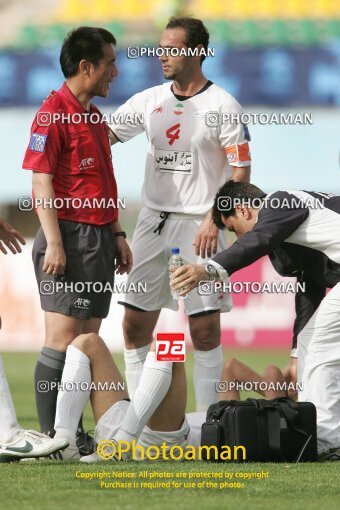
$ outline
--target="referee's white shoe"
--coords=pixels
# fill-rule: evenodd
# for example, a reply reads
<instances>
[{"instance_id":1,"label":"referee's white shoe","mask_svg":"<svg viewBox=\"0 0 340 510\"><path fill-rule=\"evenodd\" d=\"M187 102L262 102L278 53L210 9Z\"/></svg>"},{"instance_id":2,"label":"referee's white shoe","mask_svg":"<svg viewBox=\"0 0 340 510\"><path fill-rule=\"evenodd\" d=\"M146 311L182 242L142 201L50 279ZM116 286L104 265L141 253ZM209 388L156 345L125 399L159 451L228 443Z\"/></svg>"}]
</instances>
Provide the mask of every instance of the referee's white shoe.
<instances>
[{"instance_id":1,"label":"referee's white shoe","mask_svg":"<svg viewBox=\"0 0 340 510\"><path fill-rule=\"evenodd\" d=\"M27 458L31 458L44 457L64 449L68 446L69 442L66 438L57 439L51 438L48 436L39 432L31 430L22 430L22 434L11 443L9 444L0 444L0 462L5 462L18 461Z\"/></svg>"}]
</instances>

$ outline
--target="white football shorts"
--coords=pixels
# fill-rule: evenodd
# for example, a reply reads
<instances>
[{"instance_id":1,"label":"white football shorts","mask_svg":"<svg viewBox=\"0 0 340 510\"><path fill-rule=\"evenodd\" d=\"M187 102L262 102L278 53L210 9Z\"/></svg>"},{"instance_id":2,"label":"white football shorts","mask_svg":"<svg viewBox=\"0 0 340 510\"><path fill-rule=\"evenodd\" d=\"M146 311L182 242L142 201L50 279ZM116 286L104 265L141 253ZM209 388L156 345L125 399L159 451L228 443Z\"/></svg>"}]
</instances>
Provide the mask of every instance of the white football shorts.
<instances>
[{"instance_id":1,"label":"white football shorts","mask_svg":"<svg viewBox=\"0 0 340 510\"><path fill-rule=\"evenodd\" d=\"M205 260L195 254L194 245L195 237L202 220L202 216L172 213L168 217L160 234L154 232L162 220L160 212L144 207L140 213L132 241L131 246L133 257L133 268L128 277L127 288L132 289L138 289L138 285L145 284L147 292L128 292L119 303L133 306L145 311L154 311L166 308L176 311L178 310L178 301L172 298L170 290L168 268L168 262L171 256L171 248L178 247L185 264L201 264ZM229 312L232 306L231 294L220 291L213 292L212 285L207 284L192 290L183 301L187 315L192 315L212 310L219 310L223 312ZM218 240L218 252L227 248L225 234L221 230Z\"/></svg>"}]
</instances>

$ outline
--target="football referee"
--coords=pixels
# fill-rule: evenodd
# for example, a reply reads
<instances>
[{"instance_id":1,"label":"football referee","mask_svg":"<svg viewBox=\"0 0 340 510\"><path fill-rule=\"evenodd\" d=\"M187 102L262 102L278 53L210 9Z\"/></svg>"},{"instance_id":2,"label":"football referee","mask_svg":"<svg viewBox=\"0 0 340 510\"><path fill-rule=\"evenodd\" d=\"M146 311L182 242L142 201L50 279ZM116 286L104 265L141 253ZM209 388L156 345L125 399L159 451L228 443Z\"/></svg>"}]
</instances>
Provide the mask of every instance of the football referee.
<instances>
[{"instance_id":1,"label":"football referee","mask_svg":"<svg viewBox=\"0 0 340 510\"><path fill-rule=\"evenodd\" d=\"M21 459L28 456L28 451L30 457L39 457L51 454L67 445L67 440L51 439L35 431L31 431L23 429L18 422L13 402L4 369L2 358L0 354L0 462L8 462ZM25 246L26 242L22 235L9 224L4 219L0 218L0 250L5 256L9 251L14 254L18 254L22 252L20 244ZM0 315L0 330L2 325ZM27 448L23 448L25 442Z\"/></svg>"},{"instance_id":2,"label":"football referee","mask_svg":"<svg viewBox=\"0 0 340 510\"><path fill-rule=\"evenodd\" d=\"M53 433L57 393L56 382L60 382L65 359L65 351L73 339L81 333L98 332L103 318L108 315L112 291L96 292L93 283L113 286L115 267L120 274L131 271L132 259L130 250L118 221L117 200L117 190L111 158L111 150L108 136L109 128L103 121L101 113L90 101L95 96L106 97L113 79L119 74L115 62L115 37L103 28L81 27L70 32L64 41L60 56L61 68L66 80L62 87L42 105L32 124L30 141L24 158L23 169L33 170L33 195L41 226L37 234L33 249L33 259L45 320L46 338L35 371L36 402L41 431ZM89 437L80 429L77 444L83 454L90 453L93 445Z\"/></svg>"},{"instance_id":3,"label":"football referee","mask_svg":"<svg viewBox=\"0 0 340 510\"><path fill-rule=\"evenodd\" d=\"M324 459L340 459L340 290L340 196L325 193L290 190L277 192L267 195L254 185L230 181L223 185L216 195L213 210L213 220L220 229L225 228L236 233L238 239L229 249L222 251L204 265L188 265L178 269L174 274L173 284L176 289L186 286L186 292L197 286L200 281L212 278L222 280L265 255L269 256L274 267L281 276L294 276L304 285L304 289L296 294L296 312L289 374L296 380L296 363L298 358L297 375L302 389L299 393L299 400L313 402L317 409L318 451ZM332 289L326 295L326 288Z\"/></svg>"}]
</instances>

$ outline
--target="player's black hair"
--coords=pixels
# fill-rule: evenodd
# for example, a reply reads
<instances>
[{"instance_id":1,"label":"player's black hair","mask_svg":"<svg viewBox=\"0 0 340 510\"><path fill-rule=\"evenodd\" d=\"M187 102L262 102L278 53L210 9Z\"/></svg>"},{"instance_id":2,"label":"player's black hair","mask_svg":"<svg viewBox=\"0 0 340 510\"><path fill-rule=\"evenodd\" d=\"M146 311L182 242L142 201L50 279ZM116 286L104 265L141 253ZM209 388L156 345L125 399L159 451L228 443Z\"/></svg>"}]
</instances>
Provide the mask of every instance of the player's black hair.
<instances>
[{"instance_id":1,"label":"player's black hair","mask_svg":"<svg viewBox=\"0 0 340 510\"><path fill-rule=\"evenodd\" d=\"M112 33L103 28L91 27L80 27L70 31L64 40L60 55L60 65L65 78L69 78L77 74L80 61L84 59L96 66L103 56L103 44L111 44L116 45L116 40Z\"/></svg>"},{"instance_id":2,"label":"player's black hair","mask_svg":"<svg viewBox=\"0 0 340 510\"><path fill-rule=\"evenodd\" d=\"M201 20L195 18L187 17L171 17L167 25L166 24L166 29L183 28L186 33L186 39L185 43L187 47L193 49L199 45L202 44L206 54L209 43L209 33L207 29ZM201 55L201 64L206 59L205 55Z\"/></svg>"},{"instance_id":3,"label":"player's black hair","mask_svg":"<svg viewBox=\"0 0 340 510\"><path fill-rule=\"evenodd\" d=\"M221 213L225 219L236 214L235 203L236 201L241 202L243 201L245 205L251 206L253 201L254 206L259 206L267 194L255 185L248 183L238 182L231 180L225 183L218 191L215 197L212 212L212 220L219 229L223 229L226 227L221 220Z\"/></svg>"}]
</instances>

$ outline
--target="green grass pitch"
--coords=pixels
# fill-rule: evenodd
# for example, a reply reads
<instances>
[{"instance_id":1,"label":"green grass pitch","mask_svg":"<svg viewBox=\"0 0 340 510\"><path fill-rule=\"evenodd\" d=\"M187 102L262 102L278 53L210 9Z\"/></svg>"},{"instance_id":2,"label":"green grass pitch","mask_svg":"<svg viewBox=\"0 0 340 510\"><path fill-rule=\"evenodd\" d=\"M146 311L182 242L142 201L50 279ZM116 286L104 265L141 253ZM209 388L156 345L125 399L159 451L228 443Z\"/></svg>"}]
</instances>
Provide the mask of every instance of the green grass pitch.
<instances>
[{"instance_id":1,"label":"green grass pitch","mask_svg":"<svg viewBox=\"0 0 340 510\"><path fill-rule=\"evenodd\" d=\"M336 462L297 465L293 464L214 464L202 462L151 462L107 464L85 466L78 463L64 463L45 461L45 462L0 464L0 508L27 510L42 510L91 508L135 510L141 508L151 510L231 509L244 510L297 510L326 508L330 510L339 509L340 493L340 464ZM37 354L7 353L2 356L20 424L27 428L38 428L34 403L33 374ZM100 482L113 482L107 478L100 480L78 478L84 473L118 472L134 472L137 477L144 472L167 472L171 482L182 483L181 488L100 488ZM276 364L282 368L287 360L287 355L279 351L267 352L246 350L225 353L225 358L233 356L248 364L256 370L261 371L269 364ZM221 483L229 480L216 478L196 478L196 473L220 473L233 473L233 479L229 481L244 485L238 488L218 487ZM188 355L187 363L188 387L188 411L194 410L192 379L192 356ZM269 473L267 478L245 480L240 473L262 473ZM90 408L86 408L84 423L87 429L94 429ZM140 482L155 483L168 481L158 478L147 480L137 478ZM198 485L204 480L217 484L208 488ZM122 355L114 356L120 369L123 364ZM129 478L116 478L127 483ZM186 479L178 478L183 472Z\"/></svg>"}]
</instances>

